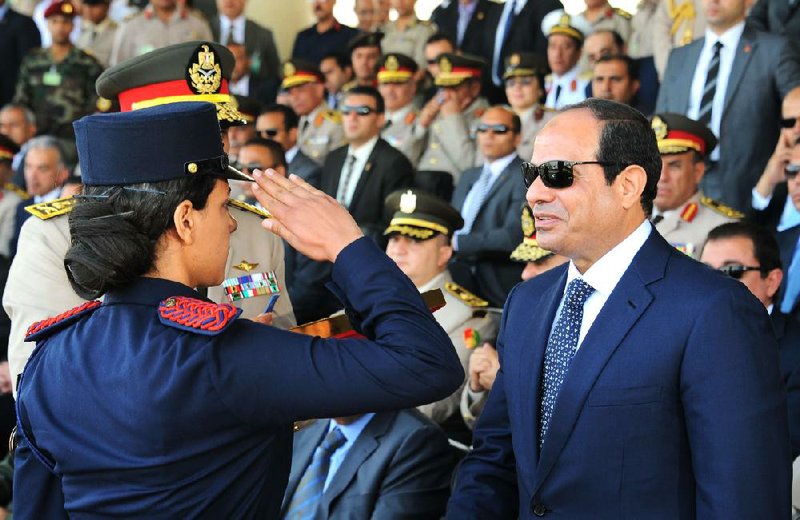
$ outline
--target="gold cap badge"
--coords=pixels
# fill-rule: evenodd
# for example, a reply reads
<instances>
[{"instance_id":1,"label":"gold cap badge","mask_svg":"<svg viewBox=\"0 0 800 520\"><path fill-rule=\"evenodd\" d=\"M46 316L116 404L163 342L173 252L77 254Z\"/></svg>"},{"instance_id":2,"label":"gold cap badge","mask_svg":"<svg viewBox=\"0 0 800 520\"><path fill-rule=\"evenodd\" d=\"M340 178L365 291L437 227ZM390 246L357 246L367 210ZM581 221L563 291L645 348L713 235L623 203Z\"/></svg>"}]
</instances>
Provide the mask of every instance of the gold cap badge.
<instances>
[{"instance_id":1,"label":"gold cap badge","mask_svg":"<svg viewBox=\"0 0 800 520\"><path fill-rule=\"evenodd\" d=\"M526 204L523 208L521 218L521 224L524 237L530 237L534 235L535 231L535 224L533 216L530 207Z\"/></svg>"},{"instance_id":2,"label":"gold cap badge","mask_svg":"<svg viewBox=\"0 0 800 520\"><path fill-rule=\"evenodd\" d=\"M400 202L400 210L401 212L409 214L414 212L416 208L416 202L417 198L415 194L409 189L407 192L401 195Z\"/></svg>"},{"instance_id":3,"label":"gold cap badge","mask_svg":"<svg viewBox=\"0 0 800 520\"><path fill-rule=\"evenodd\" d=\"M668 127L666 123L663 119L658 116L652 118L651 126L658 141L665 139L668 133Z\"/></svg>"},{"instance_id":4,"label":"gold cap badge","mask_svg":"<svg viewBox=\"0 0 800 520\"><path fill-rule=\"evenodd\" d=\"M444 73L448 73L452 72L452 64L449 59L445 57L440 60L440 71Z\"/></svg>"},{"instance_id":5,"label":"gold cap badge","mask_svg":"<svg viewBox=\"0 0 800 520\"><path fill-rule=\"evenodd\" d=\"M511 66L517 66L520 64L521 58L519 54L515 53L511 55L509 62Z\"/></svg>"},{"instance_id":6,"label":"gold cap badge","mask_svg":"<svg viewBox=\"0 0 800 520\"><path fill-rule=\"evenodd\" d=\"M196 52L196 61L190 62L187 72L187 81L192 91L196 94L203 95L216 93L220 90L222 79L222 73L218 58L214 50L207 45L205 44L199 46Z\"/></svg>"},{"instance_id":7,"label":"gold cap badge","mask_svg":"<svg viewBox=\"0 0 800 520\"><path fill-rule=\"evenodd\" d=\"M399 68L399 64L397 58L393 55L389 55L386 61L386 69L390 71L397 71Z\"/></svg>"},{"instance_id":8,"label":"gold cap badge","mask_svg":"<svg viewBox=\"0 0 800 520\"><path fill-rule=\"evenodd\" d=\"M289 77L295 75L296 71L296 69L294 65L290 62L286 62L283 67L283 73L284 77Z\"/></svg>"}]
</instances>

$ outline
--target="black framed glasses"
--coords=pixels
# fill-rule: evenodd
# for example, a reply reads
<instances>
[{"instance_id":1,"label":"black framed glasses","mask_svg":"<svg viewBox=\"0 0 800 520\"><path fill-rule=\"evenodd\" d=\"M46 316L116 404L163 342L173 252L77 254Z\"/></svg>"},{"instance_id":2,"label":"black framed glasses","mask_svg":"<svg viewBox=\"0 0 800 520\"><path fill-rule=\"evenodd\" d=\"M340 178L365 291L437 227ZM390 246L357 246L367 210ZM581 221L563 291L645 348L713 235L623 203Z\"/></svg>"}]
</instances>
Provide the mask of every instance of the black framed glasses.
<instances>
[{"instance_id":1,"label":"black framed glasses","mask_svg":"<svg viewBox=\"0 0 800 520\"><path fill-rule=\"evenodd\" d=\"M752 271L761 271L761 266L747 266L739 264L730 264L728 265L721 266L718 270L732 278L739 280L743 277L745 272Z\"/></svg>"},{"instance_id":2,"label":"black framed glasses","mask_svg":"<svg viewBox=\"0 0 800 520\"><path fill-rule=\"evenodd\" d=\"M495 134L502 135L508 133L511 129L510 127L504 124L486 124L482 123L477 126L476 131L479 133L486 133L490 131Z\"/></svg>"},{"instance_id":3,"label":"black framed glasses","mask_svg":"<svg viewBox=\"0 0 800 520\"><path fill-rule=\"evenodd\" d=\"M268 129L259 130L258 132L261 137L267 139L271 139L277 136L280 130L276 128L266 128Z\"/></svg>"},{"instance_id":4,"label":"black framed glasses","mask_svg":"<svg viewBox=\"0 0 800 520\"><path fill-rule=\"evenodd\" d=\"M790 164L785 167L784 173L787 180L794 179L800 172L800 164Z\"/></svg>"},{"instance_id":5,"label":"black framed glasses","mask_svg":"<svg viewBox=\"0 0 800 520\"><path fill-rule=\"evenodd\" d=\"M793 128L796 124L798 118L794 117L796 118L786 118L782 119L781 124L782 128Z\"/></svg>"},{"instance_id":6,"label":"black framed glasses","mask_svg":"<svg viewBox=\"0 0 800 520\"><path fill-rule=\"evenodd\" d=\"M340 108L341 114L346 116L352 113L354 113L360 116L366 116L372 113L378 112L375 109L366 105L345 105Z\"/></svg>"},{"instance_id":7,"label":"black framed glasses","mask_svg":"<svg viewBox=\"0 0 800 520\"><path fill-rule=\"evenodd\" d=\"M543 163L539 165L535 165L529 162L523 162L521 167L524 183L527 190L539 176L541 178L544 185L549 188L561 189L570 187L574 181L573 167L577 165L582 165L595 164L605 166L613 166L626 167L631 164L602 161L569 161L555 160Z\"/></svg>"}]
</instances>

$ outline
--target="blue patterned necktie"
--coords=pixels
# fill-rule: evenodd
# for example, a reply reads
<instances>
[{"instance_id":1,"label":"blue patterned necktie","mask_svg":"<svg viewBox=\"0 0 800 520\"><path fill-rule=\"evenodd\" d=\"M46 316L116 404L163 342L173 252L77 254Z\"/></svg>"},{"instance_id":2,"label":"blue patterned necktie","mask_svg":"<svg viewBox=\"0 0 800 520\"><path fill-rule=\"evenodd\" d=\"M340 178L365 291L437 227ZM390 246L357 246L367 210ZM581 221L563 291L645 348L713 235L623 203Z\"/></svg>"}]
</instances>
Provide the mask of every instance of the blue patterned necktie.
<instances>
[{"instance_id":1,"label":"blue patterned necktie","mask_svg":"<svg viewBox=\"0 0 800 520\"><path fill-rule=\"evenodd\" d=\"M337 426L328 433L321 444L316 448L311 461L298 484L284 518L288 520L302 520L314 518L323 492L329 469L332 454L346 442L346 438Z\"/></svg>"},{"instance_id":2,"label":"blue patterned necktie","mask_svg":"<svg viewBox=\"0 0 800 520\"><path fill-rule=\"evenodd\" d=\"M595 289L580 278L576 278L568 285L561 311L548 339L544 359L541 397L539 443L540 450L546 436L558 394L578 346L578 342L583 315L583 305Z\"/></svg>"}]
</instances>

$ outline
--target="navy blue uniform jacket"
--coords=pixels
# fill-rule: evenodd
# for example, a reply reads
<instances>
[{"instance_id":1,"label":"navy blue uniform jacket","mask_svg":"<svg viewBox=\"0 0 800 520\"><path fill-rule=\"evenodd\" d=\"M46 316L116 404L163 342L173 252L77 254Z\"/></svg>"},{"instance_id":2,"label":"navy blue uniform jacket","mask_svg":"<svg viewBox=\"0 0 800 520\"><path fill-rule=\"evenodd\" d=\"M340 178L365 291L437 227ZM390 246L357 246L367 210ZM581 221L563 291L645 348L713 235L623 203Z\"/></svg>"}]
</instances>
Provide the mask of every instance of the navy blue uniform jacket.
<instances>
[{"instance_id":1,"label":"navy blue uniform jacket","mask_svg":"<svg viewBox=\"0 0 800 520\"><path fill-rule=\"evenodd\" d=\"M507 300L497 344L501 367L475 431L474 451L462 461L446 518L530 518L537 516L556 519L774 519L790 517L791 460L785 397L778 368L777 347L765 309L741 283L705 267L669 246L658 233L653 232L635 257L600 312L575 355L559 393L550 426L541 451L537 450L541 375L545 345L565 287L567 266L559 267L517 286Z\"/></svg>"},{"instance_id":2,"label":"navy blue uniform jacket","mask_svg":"<svg viewBox=\"0 0 800 520\"><path fill-rule=\"evenodd\" d=\"M414 406L447 397L463 382L463 370L449 338L433 318L410 280L366 237L343 249L333 267L333 282L359 329L370 339L327 340L284 331L239 318L218 335L204 335L162 323L157 307L166 297L200 295L186 286L165 280L142 278L124 289L108 293L104 303L90 315L56 325L35 336L38 344L22 376L18 400L18 428L24 432L16 457L14 516L24 519L137 517L144 518L276 518L290 469L293 421L317 417L342 416Z\"/></svg>"}]
</instances>

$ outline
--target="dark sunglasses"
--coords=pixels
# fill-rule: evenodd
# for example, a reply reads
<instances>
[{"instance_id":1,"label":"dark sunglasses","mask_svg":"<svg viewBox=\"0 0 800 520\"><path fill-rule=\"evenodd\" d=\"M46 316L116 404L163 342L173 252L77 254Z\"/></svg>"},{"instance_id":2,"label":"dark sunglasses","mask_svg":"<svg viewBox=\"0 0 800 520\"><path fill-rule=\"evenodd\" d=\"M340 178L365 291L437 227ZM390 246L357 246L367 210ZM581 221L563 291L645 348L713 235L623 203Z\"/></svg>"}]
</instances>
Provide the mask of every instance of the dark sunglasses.
<instances>
[{"instance_id":1,"label":"dark sunglasses","mask_svg":"<svg viewBox=\"0 0 800 520\"><path fill-rule=\"evenodd\" d=\"M727 265L721 266L718 270L734 279L738 280L742 278L745 272L750 271L760 271L762 267L758 266L746 266L738 264L731 264Z\"/></svg>"},{"instance_id":2,"label":"dark sunglasses","mask_svg":"<svg viewBox=\"0 0 800 520\"><path fill-rule=\"evenodd\" d=\"M630 165L626 163L622 163L598 161L567 161L555 160L543 163L539 165L535 165L529 162L522 162L521 167L524 183L527 189L533 184L537 177L541 178L543 183L546 187L560 189L570 187L574 181L573 167L577 165L595 164L605 166L620 166L625 167Z\"/></svg>"},{"instance_id":3,"label":"dark sunglasses","mask_svg":"<svg viewBox=\"0 0 800 520\"><path fill-rule=\"evenodd\" d=\"M787 180L794 179L800 172L800 164L790 164L785 167L784 173Z\"/></svg>"},{"instance_id":4,"label":"dark sunglasses","mask_svg":"<svg viewBox=\"0 0 800 520\"><path fill-rule=\"evenodd\" d=\"M277 136L279 132L279 129L273 128L269 128L262 130L258 131L258 132L262 138L273 138Z\"/></svg>"},{"instance_id":5,"label":"dark sunglasses","mask_svg":"<svg viewBox=\"0 0 800 520\"><path fill-rule=\"evenodd\" d=\"M485 133L490 131L495 134L499 134L500 135L508 133L510 129L507 125L501 124L492 124L494 125L486 124L479 124L476 130L479 133Z\"/></svg>"},{"instance_id":6,"label":"dark sunglasses","mask_svg":"<svg viewBox=\"0 0 800 520\"><path fill-rule=\"evenodd\" d=\"M374 108L364 105L345 105L339 109L342 115L348 115L354 113L360 116L366 116L372 113L378 112Z\"/></svg>"},{"instance_id":7,"label":"dark sunglasses","mask_svg":"<svg viewBox=\"0 0 800 520\"><path fill-rule=\"evenodd\" d=\"M784 120L783 118L781 124L783 128L793 128L796 124L798 118L785 118Z\"/></svg>"}]
</instances>

